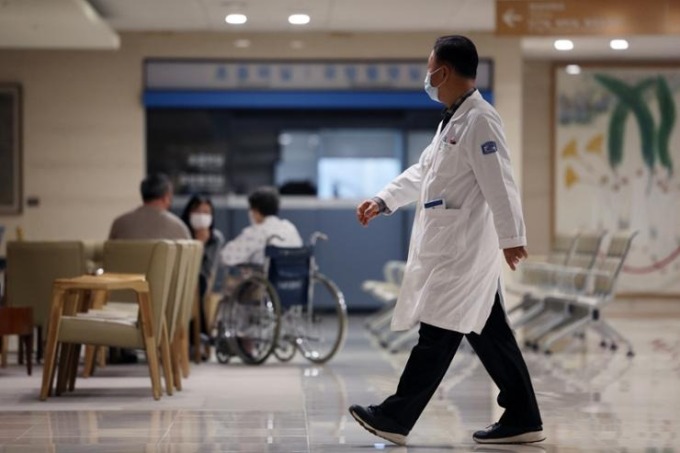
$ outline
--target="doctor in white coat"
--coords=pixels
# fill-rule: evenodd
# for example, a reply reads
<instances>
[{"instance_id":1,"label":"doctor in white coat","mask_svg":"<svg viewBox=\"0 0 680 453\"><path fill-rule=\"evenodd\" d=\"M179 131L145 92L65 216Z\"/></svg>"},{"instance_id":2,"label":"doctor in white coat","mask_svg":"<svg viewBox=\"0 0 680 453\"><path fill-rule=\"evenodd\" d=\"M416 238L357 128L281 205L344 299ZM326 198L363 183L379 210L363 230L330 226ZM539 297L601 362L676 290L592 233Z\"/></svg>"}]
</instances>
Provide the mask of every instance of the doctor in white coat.
<instances>
[{"instance_id":1,"label":"doctor in white coat","mask_svg":"<svg viewBox=\"0 0 680 453\"><path fill-rule=\"evenodd\" d=\"M518 189L513 179L510 159L500 117L474 87L479 56L473 43L464 36L445 36L438 39L429 58L425 89L430 97L446 106L444 116L431 143L423 152L419 161L396 178L372 199L362 202L357 209L358 221L364 225L379 214L389 214L406 205L417 203L405 274L392 322L392 330L406 330L419 325L419 341L412 351L395 393L377 406L350 406L350 413L367 431L403 446L411 430L444 376L463 337L467 338L500 391L497 401L505 410L499 421L472 436L478 443L526 443L544 440L541 418L528 371L506 317L499 285L502 261L500 249L507 264L514 270L519 261L527 256L525 228Z\"/></svg>"}]
</instances>

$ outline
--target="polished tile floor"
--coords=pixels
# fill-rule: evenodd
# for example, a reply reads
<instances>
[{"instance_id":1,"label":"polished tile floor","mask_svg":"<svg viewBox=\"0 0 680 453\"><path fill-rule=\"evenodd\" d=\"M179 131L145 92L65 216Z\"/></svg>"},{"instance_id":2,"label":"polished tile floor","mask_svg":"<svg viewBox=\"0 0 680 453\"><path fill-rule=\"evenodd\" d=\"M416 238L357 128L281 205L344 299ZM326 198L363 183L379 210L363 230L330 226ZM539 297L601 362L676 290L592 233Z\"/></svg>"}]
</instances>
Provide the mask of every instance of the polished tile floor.
<instances>
[{"instance_id":1,"label":"polished tile floor","mask_svg":"<svg viewBox=\"0 0 680 453\"><path fill-rule=\"evenodd\" d=\"M349 337L344 351L325 367L310 366L301 359L285 364L271 362L259 367L210 363L194 366L183 391L156 402L152 399L144 365L109 366L88 380L79 379L75 393L38 402L41 368L37 368L33 377L26 377L23 369L15 365L0 371L0 452L322 452L376 451L405 452L573 452L580 451L669 453L680 450L680 316L616 317L612 323L633 340L638 354L632 359L600 349L595 338L584 341L575 352L545 356L526 351L525 356L532 372L548 438L544 443L528 446L476 446L470 433L495 421L500 414L495 402L497 392L475 356L465 349L457 356L445 381L410 436L408 448L387 445L357 426L346 411L351 403L376 403L393 391L407 354L389 355L380 349L362 327L362 318L352 318Z\"/></svg>"}]
</instances>

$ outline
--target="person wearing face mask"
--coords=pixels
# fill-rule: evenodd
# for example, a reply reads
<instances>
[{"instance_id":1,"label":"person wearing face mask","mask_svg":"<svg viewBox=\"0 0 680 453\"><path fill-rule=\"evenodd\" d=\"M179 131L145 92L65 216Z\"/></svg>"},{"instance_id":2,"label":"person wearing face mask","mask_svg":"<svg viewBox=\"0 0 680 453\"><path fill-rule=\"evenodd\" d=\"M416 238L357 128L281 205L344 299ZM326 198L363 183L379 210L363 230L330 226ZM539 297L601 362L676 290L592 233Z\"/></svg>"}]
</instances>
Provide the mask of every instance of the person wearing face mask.
<instances>
[{"instance_id":1,"label":"person wearing face mask","mask_svg":"<svg viewBox=\"0 0 680 453\"><path fill-rule=\"evenodd\" d=\"M264 254L265 247L269 244L280 247L301 247L303 242L295 225L289 221L278 217L280 200L278 192L275 188L264 187L256 190L248 196L250 226L246 227L238 236L226 244L221 253L221 260L224 265L231 266L242 264L264 264L265 259Z\"/></svg>"},{"instance_id":2,"label":"person wearing face mask","mask_svg":"<svg viewBox=\"0 0 680 453\"><path fill-rule=\"evenodd\" d=\"M445 105L443 118L430 145L424 150L419 161L397 177L372 199L362 202L357 208L358 221L365 226L379 214L389 214L411 203L417 203L406 268L392 322L392 330L406 330L419 326L419 338L402 373L396 392L377 405L368 406L352 405L349 410L358 423L372 433L400 445L406 444L408 435L443 378L463 338L467 339L500 391L496 402L505 410L497 423L472 434L477 443L530 443L545 440L540 413L528 371L504 311L500 282L502 256L512 271L526 256L526 234L519 192L513 178L510 157L499 115L475 88L478 55L474 43L464 36L453 35L438 38L428 60L424 89L431 98Z\"/></svg>"},{"instance_id":3,"label":"person wearing face mask","mask_svg":"<svg viewBox=\"0 0 680 453\"><path fill-rule=\"evenodd\" d=\"M221 232L214 227L214 207L210 198L204 195L194 195L188 202L183 211L181 218L191 233L192 238L201 241L204 247L204 253L201 270L201 284L206 284L215 269L217 263L218 255L224 243L224 238ZM201 286L201 297L205 291L205 287Z\"/></svg>"},{"instance_id":4,"label":"person wearing face mask","mask_svg":"<svg viewBox=\"0 0 680 453\"><path fill-rule=\"evenodd\" d=\"M214 207L210 198L204 195L193 195L186 205L181 217L182 220L189 229L193 238L202 242L204 251L199 281L200 300L203 300L206 292L208 283L215 270L218 260L218 255L224 243L224 238L221 232L214 227ZM201 306L201 332L207 335L207 329L202 303Z\"/></svg>"}]
</instances>

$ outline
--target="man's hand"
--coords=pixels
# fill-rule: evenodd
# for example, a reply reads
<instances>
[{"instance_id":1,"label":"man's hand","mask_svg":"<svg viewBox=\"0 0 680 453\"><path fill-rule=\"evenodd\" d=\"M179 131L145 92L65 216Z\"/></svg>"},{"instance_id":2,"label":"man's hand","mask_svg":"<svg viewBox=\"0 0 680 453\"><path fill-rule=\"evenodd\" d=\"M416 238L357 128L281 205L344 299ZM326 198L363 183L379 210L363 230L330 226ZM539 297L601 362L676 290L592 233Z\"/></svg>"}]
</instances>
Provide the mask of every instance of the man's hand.
<instances>
[{"instance_id":1,"label":"man's hand","mask_svg":"<svg viewBox=\"0 0 680 453\"><path fill-rule=\"evenodd\" d=\"M365 200L358 206L356 211L358 220L361 225L365 226L374 218L380 214L380 208L377 202L373 200Z\"/></svg>"},{"instance_id":2,"label":"man's hand","mask_svg":"<svg viewBox=\"0 0 680 453\"><path fill-rule=\"evenodd\" d=\"M503 250L504 255L505 259L509 266L513 271L516 270L516 265L523 259L527 258L528 254L524 246L520 246L518 247L508 248Z\"/></svg>"}]
</instances>

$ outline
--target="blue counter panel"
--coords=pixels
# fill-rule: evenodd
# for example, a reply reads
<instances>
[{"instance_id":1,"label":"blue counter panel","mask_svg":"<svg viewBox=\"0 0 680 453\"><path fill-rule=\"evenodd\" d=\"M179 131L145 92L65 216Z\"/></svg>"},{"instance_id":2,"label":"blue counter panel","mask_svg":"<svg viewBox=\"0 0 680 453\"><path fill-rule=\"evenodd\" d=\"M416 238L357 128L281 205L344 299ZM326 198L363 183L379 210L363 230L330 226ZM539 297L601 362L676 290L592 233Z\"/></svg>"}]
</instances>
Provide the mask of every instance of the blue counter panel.
<instances>
[{"instance_id":1,"label":"blue counter panel","mask_svg":"<svg viewBox=\"0 0 680 453\"><path fill-rule=\"evenodd\" d=\"M441 105L431 101L424 91L362 91L274 90L195 91L185 90L146 90L143 95L143 105L148 108L185 108L232 109L340 109L349 110L372 109L441 109ZM484 98L493 104L493 91L480 91Z\"/></svg>"}]
</instances>

